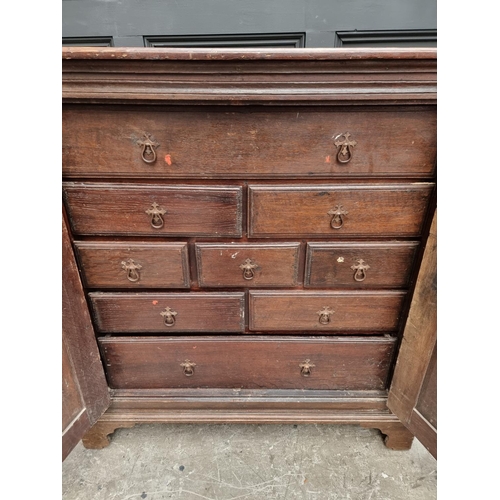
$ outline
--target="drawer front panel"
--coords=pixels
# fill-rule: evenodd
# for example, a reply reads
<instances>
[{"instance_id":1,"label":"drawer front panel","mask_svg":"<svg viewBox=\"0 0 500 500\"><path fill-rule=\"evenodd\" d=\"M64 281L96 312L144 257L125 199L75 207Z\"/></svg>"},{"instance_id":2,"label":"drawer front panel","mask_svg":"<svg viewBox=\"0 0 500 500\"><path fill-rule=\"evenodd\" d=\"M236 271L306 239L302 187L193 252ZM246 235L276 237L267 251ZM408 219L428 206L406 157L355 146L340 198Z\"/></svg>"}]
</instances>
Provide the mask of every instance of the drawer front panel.
<instances>
[{"instance_id":1,"label":"drawer front panel","mask_svg":"<svg viewBox=\"0 0 500 500\"><path fill-rule=\"evenodd\" d=\"M110 177L117 176L161 178L247 178L267 176L271 177L392 176L428 177L433 174L436 151L436 117L434 109L362 107L356 108L329 107L263 108L250 106L245 108L213 107L196 108L192 107L125 108L111 107L89 108L82 110L66 107L63 112L63 172L66 177ZM349 151L337 158L346 133L351 134L346 138L352 145Z\"/></svg>"},{"instance_id":2,"label":"drawer front panel","mask_svg":"<svg viewBox=\"0 0 500 500\"><path fill-rule=\"evenodd\" d=\"M77 255L81 264L81 270L85 286L92 288L189 288L190 284L189 274L188 251L186 243L153 243L116 242L106 243L77 241L75 245Z\"/></svg>"},{"instance_id":3,"label":"drawer front panel","mask_svg":"<svg viewBox=\"0 0 500 500\"><path fill-rule=\"evenodd\" d=\"M321 243L311 242L307 244L305 282L305 287L348 287L365 288L388 287L405 287L409 285L410 275L418 246L418 242L361 243L346 242L334 243Z\"/></svg>"},{"instance_id":4,"label":"drawer front panel","mask_svg":"<svg viewBox=\"0 0 500 500\"><path fill-rule=\"evenodd\" d=\"M200 286L209 287L263 287L267 286L284 287L298 285L298 270L300 250L300 243L266 244L195 244L198 268L198 277Z\"/></svg>"},{"instance_id":5,"label":"drawer front panel","mask_svg":"<svg viewBox=\"0 0 500 500\"><path fill-rule=\"evenodd\" d=\"M143 293L139 294L125 293L89 293L97 330L102 333L128 332L169 334L177 332L244 332L244 293L192 293L188 294L162 293Z\"/></svg>"},{"instance_id":6,"label":"drawer front panel","mask_svg":"<svg viewBox=\"0 0 500 500\"><path fill-rule=\"evenodd\" d=\"M241 388L320 389L385 389L388 370L393 355L394 339L389 337L340 339L336 338L315 338L307 341L291 338L283 338L270 341L260 337L247 337L243 339L227 338L142 338L106 337L98 340L104 357L109 383L112 388Z\"/></svg>"},{"instance_id":7,"label":"drawer front panel","mask_svg":"<svg viewBox=\"0 0 500 500\"><path fill-rule=\"evenodd\" d=\"M361 291L309 292L283 292L249 291L249 327L251 331L262 332L282 331L305 332L369 333L397 330L401 310L406 293L402 291L372 292Z\"/></svg>"},{"instance_id":8,"label":"drawer front panel","mask_svg":"<svg viewBox=\"0 0 500 500\"><path fill-rule=\"evenodd\" d=\"M411 184L383 185L349 184L344 185L298 186L293 187L253 185L249 186L249 236L256 237L303 235L336 237L349 236L416 236L420 235L433 186L433 183L413 183Z\"/></svg>"},{"instance_id":9,"label":"drawer front panel","mask_svg":"<svg viewBox=\"0 0 500 500\"><path fill-rule=\"evenodd\" d=\"M116 184L63 183L63 193L73 233L79 235L199 236L223 237L242 236L242 189L238 187L213 187Z\"/></svg>"}]
</instances>

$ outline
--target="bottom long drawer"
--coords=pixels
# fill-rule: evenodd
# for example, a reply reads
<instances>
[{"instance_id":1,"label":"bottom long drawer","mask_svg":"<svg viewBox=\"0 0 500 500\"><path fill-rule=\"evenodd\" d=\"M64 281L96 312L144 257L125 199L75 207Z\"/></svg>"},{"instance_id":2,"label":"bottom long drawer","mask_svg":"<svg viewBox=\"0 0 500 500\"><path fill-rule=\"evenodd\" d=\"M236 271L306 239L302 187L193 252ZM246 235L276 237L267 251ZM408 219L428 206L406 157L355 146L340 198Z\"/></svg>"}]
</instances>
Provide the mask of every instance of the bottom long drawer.
<instances>
[{"instance_id":1,"label":"bottom long drawer","mask_svg":"<svg viewBox=\"0 0 500 500\"><path fill-rule=\"evenodd\" d=\"M385 389L396 340L390 336L376 337L310 337L306 339L297 337L244 337L246 338L219 337L101 337L99 342L105 364L110 387L118 389L201 388L231 388L328 389Z\"/></svg>"}]
</instances>

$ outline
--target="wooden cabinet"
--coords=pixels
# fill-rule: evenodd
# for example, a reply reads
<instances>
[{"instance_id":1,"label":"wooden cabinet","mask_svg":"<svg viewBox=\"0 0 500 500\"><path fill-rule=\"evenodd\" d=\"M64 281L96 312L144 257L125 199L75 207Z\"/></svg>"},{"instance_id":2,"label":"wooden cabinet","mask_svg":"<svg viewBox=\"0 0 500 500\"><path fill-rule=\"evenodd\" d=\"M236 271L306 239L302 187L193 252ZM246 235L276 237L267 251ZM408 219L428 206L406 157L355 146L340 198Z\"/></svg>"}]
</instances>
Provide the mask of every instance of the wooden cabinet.
<instances>
[{"instance_id":1,"label":"wooden cabinet","mask_svg":"<svg viewBox=\"0 0 500 500\"><path fill-rule=\"evenodd\" d=\"M381 429L390 448L407 449L413 438L396 411L387 406L402 364L414 366L411 356L402 361L405 328L425 248L436 199L436 50L271 50L107 49L63 48L63 200L70 248L64 259L74 260L80 289L67 297L80 303L82 324L100 357L99 369L109 400L107 409L82 438L86 447L104 447L115 428L153 422L245 422L350 423ZM431 404L423 389L419 408L432 420ZM432 374L419 384L431 388ZM67 422L78 410L67 411Z\"/></svg>"}]
</instances>

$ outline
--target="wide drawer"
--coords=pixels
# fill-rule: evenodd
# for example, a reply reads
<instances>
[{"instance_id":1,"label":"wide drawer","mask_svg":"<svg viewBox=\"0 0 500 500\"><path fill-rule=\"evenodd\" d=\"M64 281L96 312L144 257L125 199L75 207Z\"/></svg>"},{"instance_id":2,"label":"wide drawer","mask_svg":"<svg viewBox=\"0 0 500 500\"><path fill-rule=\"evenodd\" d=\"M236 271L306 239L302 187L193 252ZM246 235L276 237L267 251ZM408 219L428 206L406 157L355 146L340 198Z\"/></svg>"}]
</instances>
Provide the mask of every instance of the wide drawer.
<instances>
[{"instance_id":1,"label":"wide drawer","mask_svg":"<svg viewBox=\"0 0 500 500\"><path fill-rule=\"evenodd\" d=\"M75 248L80 264L84 285L91 288L188 288L190 285L187 243L179 242L164 243L154 242L105 242L75 241Z\"/></svg>"},{"instance_id":2,"label":"wide drawer","mask_svg":"<svg viewBox=\"0 0 500 500\"><path fill-rule=\"evenodd\" d=\"M292 236L328 236L333 237L354 236L396 236L415 237L420 235L434 183L410 183L408 184L387 184L383 185L365 184L277 186L265 185L249 185L249 237Z\"/></svg>"},{"instance_id":3,"label":"wide drawer","mask_svg":"<svg viewBox=\"0 0 500 500\"><path fill-rule=\"evenodd\" d=\"M320 291L315 292L291 291L278 292L270 291L249 291L249 327L251 331L262 332L280 331L285 332L289 331L306 333L310 332L361 333L371 333L397 330L403 303L406 295L406 291Z\"/></svg>"},{"instance_id":4,"label":"wide drawer","mask_svg":"<svg viewBox=\"0 0 500 500\"><path fill-rule=\"evenodd\" d=\"M268 339L261 337L248 337L237 339L233 337L170 338L154 337L105 337L99 339L110 387L120 389L163 388L230 388L315 389L386 389L387 376L393 353L395 338L389 337L311 338L307 340L287 337Z\"/></svg>"},{"instance_id":5,"label":"wide drawer","mask_svg":"<svg viewBox=\"0 0 500 500\"><path fill-rule=\"evenodd\" d=\"M386 242L382 243L366 242L361 243L349 242L308 242L307 247L304 286L309 287L354 287L358 288L397 287L408 287L412 268L419 242L409 241L411 242Z\"/></svg>"},{"instance_id":6,"label":"wide drawer","mask_svg":"<svg viewBox=\"0 0 500 500\"><path fill-rule=\"evenodd\" d=\"M234 293L143 293L139 294L125 293L89 293L95 323L98 331L102 333L156 333L169 334L177 332L244 332L245 309L244 304L244 293L239 292Z\"/></svg>"},{"instance_id":7,"label":"wide drawer","mask_svg":"<svg viewBox=\"0 0 500 500\"><path fill-rule=\"evenodd\" d=\"M337 107L239 107L190 107L186 106L154 107L126 107L106 106L78 108L68 106L63 109L63 174L67 177L104 177L197 178L308 177L357 176L430 177L434 171L436 152L436 116L435 107ZM342 154L343 144L347 139L349 149Z\"/></svg>"},{"instance_id":8,"label":"wide drawer","mask_svg":"<svg viewBox=\"0 0 500 500\"><path fill-rule=\"evenodd\" d=\"M203 287L266 287L270 286L279 287L295 286L298 282L298 271L300 251L300 243L252 244L219 244L199 243L195 245L197 261L199 285Z\"/></svg>"},{"instance_id":9,"label":"wide drawer","mask_svg":"<svg viewBox=\"0 0 500 500\"><path fill-rule=\"evenodd\" d=\"M80 235L200 236L221 237L242 236L242 187L173 186L134 184L88 183L63 183L63 193L73 234Z\"/></svg>"}]
</instances>

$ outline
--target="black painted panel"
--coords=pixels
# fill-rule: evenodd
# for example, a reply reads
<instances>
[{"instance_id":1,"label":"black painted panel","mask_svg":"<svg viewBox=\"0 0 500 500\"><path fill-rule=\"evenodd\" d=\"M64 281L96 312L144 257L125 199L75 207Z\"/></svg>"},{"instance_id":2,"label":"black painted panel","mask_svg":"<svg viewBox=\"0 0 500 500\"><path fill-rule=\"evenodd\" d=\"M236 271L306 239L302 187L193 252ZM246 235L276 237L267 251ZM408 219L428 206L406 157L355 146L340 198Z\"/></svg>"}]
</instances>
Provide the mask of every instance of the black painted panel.
<instances>
[{"instance_id":1,"label":"black painted panel","mask_svg":"<svg viewBox=\"0 0 500 500\"><path fill-rule=\"evenodd\" d=\"M192 46L209 46L199 45L204 37L212 37L211 42L221 46L243 46L239 45L227 45L228 36L245 35L248 40L260 33L265 44L259 47L277 47L275 36L288 37L292 34L305 33L305 47L334 47L342 44L337 33L360 31L395 31L399 33L409 30L420 31L435 30L437 26L436 0L253 0L249 1L221 0L186 0L179 2L160 0L64 0L62 4L62 37L112 37L114 47L144 47L145 38L159 37L172 40L174 36L192 36ZM411 46L420 46L430 42L416 38L397 41L393 35L388 46L396 46L407 43ZM375 41L371 39L364 42L367 46ZM376 46L384 46L380 37ZM345 39L343 45L349 45Z\"/></svg>"}]
</instances>

